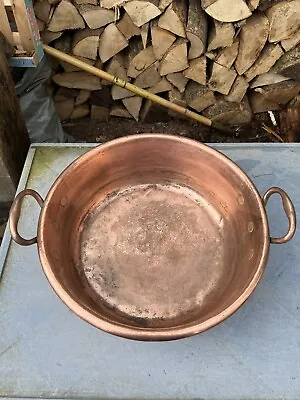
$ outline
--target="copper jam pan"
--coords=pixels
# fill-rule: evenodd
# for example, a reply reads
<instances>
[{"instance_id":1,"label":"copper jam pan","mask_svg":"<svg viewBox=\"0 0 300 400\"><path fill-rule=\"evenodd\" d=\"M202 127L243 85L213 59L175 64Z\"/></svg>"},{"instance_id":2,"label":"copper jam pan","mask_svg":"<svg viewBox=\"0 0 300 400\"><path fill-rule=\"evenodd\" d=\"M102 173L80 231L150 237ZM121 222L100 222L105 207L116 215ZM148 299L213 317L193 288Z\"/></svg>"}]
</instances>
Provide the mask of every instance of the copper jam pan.
<instances>
[{"instance_id":1,"label":"copper jam pan","mask_svg":"<svg viewBox=\"0 0 300 400\"><path fill-rule=\"evenodd\" d=\"M267 261L270 243L285 243L293 237L296 224L295 210L289 196L280 188L270 188L262 198L246 174L233 162L216 150L192 140L175 136L156 134L143 134L116 139L91 150L74 161L56 180L44 201L37 192L27 189L18 194L14 201L10 215L10 227L13 239L23 246L37 242L40 259L45 274L54 290L64 303L80 317L94 326L112 334L138 340L172 340L198 334L219 323L236 311L250 295L259 282ZM30 240L20 237L17 228L22 199L27 195L33 196L41 207L37 237ZM288 233L282 238L270 238L265 206L270 196L276 192L281 196L284 209L289 221Z\"/></svg>"}]
</instances>

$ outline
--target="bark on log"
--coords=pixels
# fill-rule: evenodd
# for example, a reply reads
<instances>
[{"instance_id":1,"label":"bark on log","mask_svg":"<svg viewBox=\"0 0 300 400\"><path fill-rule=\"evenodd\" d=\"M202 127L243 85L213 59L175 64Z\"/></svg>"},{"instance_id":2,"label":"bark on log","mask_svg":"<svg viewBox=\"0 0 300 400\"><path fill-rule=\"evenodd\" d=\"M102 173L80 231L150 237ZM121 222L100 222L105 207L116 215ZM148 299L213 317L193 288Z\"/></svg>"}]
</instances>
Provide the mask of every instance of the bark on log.
<instances>
[{"instance_id":1,"label":"bark on log","mask_svg":"<svg viewBox=\"0 0 300 400\"><path fill-rule=\"evenodd\" d=\"M190 42L190 46L188 54L188 59L194 59L200 57L204 53L206 49L207 35L207 19L205 14L201 7L200 0L190 0L189 3L188 15L187 28L187 37Z\"/></svg>"}]
</instances>

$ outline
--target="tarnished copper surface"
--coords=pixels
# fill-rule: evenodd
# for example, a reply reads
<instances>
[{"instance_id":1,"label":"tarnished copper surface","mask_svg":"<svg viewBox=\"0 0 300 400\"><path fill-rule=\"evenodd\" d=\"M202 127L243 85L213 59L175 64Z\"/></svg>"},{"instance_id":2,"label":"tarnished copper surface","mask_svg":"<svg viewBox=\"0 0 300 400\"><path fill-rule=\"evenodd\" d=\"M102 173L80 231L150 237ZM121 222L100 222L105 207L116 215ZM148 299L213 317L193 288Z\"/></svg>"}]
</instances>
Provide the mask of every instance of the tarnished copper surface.
<instances>
[{"instance_id":1,"label":"tarnished copper surface","mask_svg":"<svg viewBox=\"0 0 300 400\"><path fill-rule=\"evenodd\" d=\"M188 139L168 135L150 134L121 138L95 148L79 158L62 173L50 190L43 205L38 228L38 246L42 266L51 285L62 300L79 316L95 326L113 334L139 340L170 340L197 334L221 322L239 308L257 286L267 260L270 241L266 214L263 202L251 181L234 163L217 151ZM282 197L285 210L290 221L289 232L285 237L271 240L278 243L291 239L295 230L295 212L289 198L281 189L271 188L266 194L264 201L273 193L279 193ZM18 222L12 215L12 226Z\"/></svg>"}]
</instances>

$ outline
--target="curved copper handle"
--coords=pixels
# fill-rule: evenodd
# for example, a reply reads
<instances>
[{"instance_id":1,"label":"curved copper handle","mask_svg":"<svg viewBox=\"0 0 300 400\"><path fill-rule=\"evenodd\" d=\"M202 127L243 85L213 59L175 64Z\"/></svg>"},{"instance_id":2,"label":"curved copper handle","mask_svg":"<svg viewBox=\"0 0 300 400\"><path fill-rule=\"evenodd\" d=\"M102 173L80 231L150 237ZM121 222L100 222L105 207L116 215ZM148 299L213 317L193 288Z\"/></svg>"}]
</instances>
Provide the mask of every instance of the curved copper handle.
<instances>
[{"instance_id":1,"label":"curved copper handle","mask_svg":"<svg viewBox=\"0 0 300 400\"><path fill-rule=\"evenodd\" d=\"M296 215L294 206L290 198L286 192L282 189L277 187L273 187L268 189L263 198L264 205L266 206L270 196L277 193L281 196L283 207L287 217L289 221L289 228L287 234L280 238L276 238L270 237L270 242L276 244L282 244L287 242L292 239L295 233L296 229Z\"/></svg>"},{"instance_id":2,"label":"curved copper handle","mask_svg":"<svg viewBox=\"0 0 300 400\"><path fill-rule=\"evenodd\" d=\"M12 239L17 243L24 246L28 246L33 244L37 242L37 237L30 239L26 239L21 236L18 232L18 225L20 214L22 201L25 196L32 196L36 200L38 204L42 207L44 201L40 195L35 191L31 189L25 189L16 196L11 207L9 217L9 223Z\"/></svg>"}]
</instances>

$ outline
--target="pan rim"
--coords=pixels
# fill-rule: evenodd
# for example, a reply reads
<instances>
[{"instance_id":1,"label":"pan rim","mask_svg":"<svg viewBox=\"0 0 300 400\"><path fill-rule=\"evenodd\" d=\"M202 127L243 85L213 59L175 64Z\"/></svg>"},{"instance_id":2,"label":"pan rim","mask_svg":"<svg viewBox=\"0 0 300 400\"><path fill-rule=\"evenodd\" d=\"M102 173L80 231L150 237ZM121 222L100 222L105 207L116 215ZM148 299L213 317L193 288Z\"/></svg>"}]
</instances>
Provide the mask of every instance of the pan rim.
<instances>
[{"instance_id":1,"label":"pan rim","mask_svg":"<svg viewBox=\"0 0 300 400\"><path fill-rule=\"evenodd\" d=\"M217 150L195 140L178 136L166 134L136 134L115 139L94 148L85 153L72 162L58 177L52 185L46 197L39 220L38 229L38 244L39 256L42 267L48 281L55 292L65 305L79 317L97 328L114 335L136 340L151 341L173 340L191 336L202 332L218 324L226 319L239 309L252 293L258 284L264 270L268 257L270 244L269 237L269 230L266 212L260 195L254 184L246 173L233 161L225 155ZM47 250L43 239L46 233L45 224L49 205L59 183L75 169L79 165L86 162L92 157L118 144L139 140L170 140L195 146L209 154L218 158L220 162L226 164L241 177L241 178L251 189L256 199L262 220L263 234L263 241L261 258L254 275L244 291L231 305L218 314L202 322L188 325L171 328L153 328L133 327L112 321L95 314L92 310L86 308L73 299L71 295L66 291L55 276L52 270L50 261L47 256Z\"/></svg>"}]
</instances>

